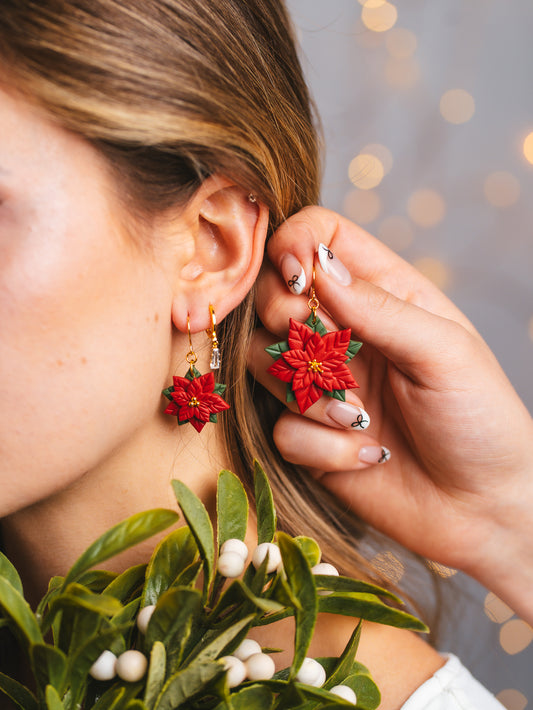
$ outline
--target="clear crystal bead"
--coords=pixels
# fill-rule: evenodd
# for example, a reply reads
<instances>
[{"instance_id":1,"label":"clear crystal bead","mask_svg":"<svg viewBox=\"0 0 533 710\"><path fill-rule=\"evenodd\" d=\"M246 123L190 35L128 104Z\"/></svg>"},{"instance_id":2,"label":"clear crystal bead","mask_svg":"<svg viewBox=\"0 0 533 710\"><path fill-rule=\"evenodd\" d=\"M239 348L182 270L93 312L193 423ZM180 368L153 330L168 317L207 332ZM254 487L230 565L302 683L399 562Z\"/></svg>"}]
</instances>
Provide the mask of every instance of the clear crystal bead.
<instances>
[{"instance_id":1,"label":"clear crystal bead","mask_svg":"<svg viewBox=\"0 0 533 710\"><path fill-rule=\"evenodd\" d=\"M218 347L216 347L212 349L212 351L210 365L210 369L216 370L220 368L220 351Z\"/></svg>"}]
</instances>

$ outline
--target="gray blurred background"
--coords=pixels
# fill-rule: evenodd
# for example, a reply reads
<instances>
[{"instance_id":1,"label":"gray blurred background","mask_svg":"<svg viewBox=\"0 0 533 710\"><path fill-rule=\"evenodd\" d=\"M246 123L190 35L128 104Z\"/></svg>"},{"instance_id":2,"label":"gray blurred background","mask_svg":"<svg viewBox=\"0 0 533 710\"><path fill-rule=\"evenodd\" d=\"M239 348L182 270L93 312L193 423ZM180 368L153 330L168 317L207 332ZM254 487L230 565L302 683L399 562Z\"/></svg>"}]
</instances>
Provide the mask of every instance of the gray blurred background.
<instances>
[{"instance_id":1,"label":"gray blurred background","mask_svg":"<svg viewBox=\"0 0 533 710\"><path fill-rule=\"evenodd\" d=\"M326 166L322 203L361 224L434 280L474 323L491 346L527 406L533 412L533 166L533 0L312 0L287 0L299 33L304 66L324 126ZM464 592L458 595L441 641L442 649L457 653L474 674L489 687L509 710L533 707L533 631L492 595L467 580L458 581ZM384 553L378 561L398 580L404 572L392 553ZM458 580L451 570L439 569L444 580Z\"/></svg>"}]
</instances>

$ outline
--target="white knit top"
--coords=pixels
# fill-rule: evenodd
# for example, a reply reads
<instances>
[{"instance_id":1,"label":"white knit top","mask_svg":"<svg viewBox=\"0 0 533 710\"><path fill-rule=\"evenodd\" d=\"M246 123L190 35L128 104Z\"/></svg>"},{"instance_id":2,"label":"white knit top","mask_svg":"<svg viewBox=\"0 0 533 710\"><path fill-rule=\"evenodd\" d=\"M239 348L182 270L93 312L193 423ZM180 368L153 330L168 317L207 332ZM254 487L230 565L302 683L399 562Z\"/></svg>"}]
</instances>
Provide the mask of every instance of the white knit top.
<instances>
[{"instance_id":1,"label":"white knit top","mask_svg":"<svg viewBox=\"0 0 533 710\"><path fill-rule=\"evenodd\" d=\"M486 689L479 683L461 663L458 658L452 655L448 655L446 664L442 667L411 696L403 706L401 710L505 710L504 706Z\"/></svg>"}]
</instances>

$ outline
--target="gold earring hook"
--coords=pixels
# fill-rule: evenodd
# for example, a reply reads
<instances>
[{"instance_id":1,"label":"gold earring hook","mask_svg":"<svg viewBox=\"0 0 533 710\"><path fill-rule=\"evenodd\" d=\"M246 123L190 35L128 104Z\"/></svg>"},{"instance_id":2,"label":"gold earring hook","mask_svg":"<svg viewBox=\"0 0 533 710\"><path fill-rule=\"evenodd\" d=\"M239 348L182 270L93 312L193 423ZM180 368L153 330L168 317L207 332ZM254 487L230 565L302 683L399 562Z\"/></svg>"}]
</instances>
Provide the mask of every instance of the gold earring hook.
<instances>
[{"instance_id":1,"label":"gold earring hook","mask_svg":"<svg viewBox=\"0 0 533 710\"><path fill-rule=\"evenodd\" d=\"M186 360L189 364L190 375L194 376L194 365L197 361L197 356L193 349L189 315L187 315L187 327L189 343L189 350L186 355Z\"/></svg>"},{"instance_id":2,"label":"gold earring hook","mask_svg":"<svg viewBox=\"0 0 533 710\"><path fill-rule=\"evenodd\" d=\"M313 315L312 323L315 324L317 319L316 312L320 305L317 296L316 298L315 283L315 279L316 275L315 266L313 265L312 275L311 294L307 304Z\"/></svg>"}]
</instances>

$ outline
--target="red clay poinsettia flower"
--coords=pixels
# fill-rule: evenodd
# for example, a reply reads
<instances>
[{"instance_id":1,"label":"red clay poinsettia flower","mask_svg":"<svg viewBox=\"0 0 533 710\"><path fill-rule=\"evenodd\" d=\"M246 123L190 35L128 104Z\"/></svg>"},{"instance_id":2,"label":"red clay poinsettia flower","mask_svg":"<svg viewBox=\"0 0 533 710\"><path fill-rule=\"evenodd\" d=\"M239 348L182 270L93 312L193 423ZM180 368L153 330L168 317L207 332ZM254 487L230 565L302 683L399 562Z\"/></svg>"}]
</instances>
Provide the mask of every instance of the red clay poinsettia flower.
<instances>
[{"instance_id":1,"label":"red clay poinsettia flower","mask_svg":"<svg viewBox=\"0 0 533 710\"><path fill-rule=\"evenodd\" d=\"M225 386L215 382L214 374L212 372L202 375L195 370L194 377L188 373L186 377L173 376L173 386L166 389L163 393L171 401L165 410L165 414L176 415L180 425L190 422L199 433L208 421L216 421L216 413L228 409L230 405L219 395L225 390Z\"/></svg>"},{"instance_id":2,"label":"red clay poinsettia flower","mask_svg":"<svg viewBox=\"0 0 533 710\"><path fill-rule=\"evenodd\" d=\"M350 339L351 329L328 333L318 317L313 324L312 316L305 324L290 319L288 341L271 346L266 349L276 360L266 371L289 384L294 397L289 396L288 399L296 399L300 412L304 412L325 393L342 400L346 399L344 390L359 387L346 364L362 345Z\"/></svg>"}]
</instances>

